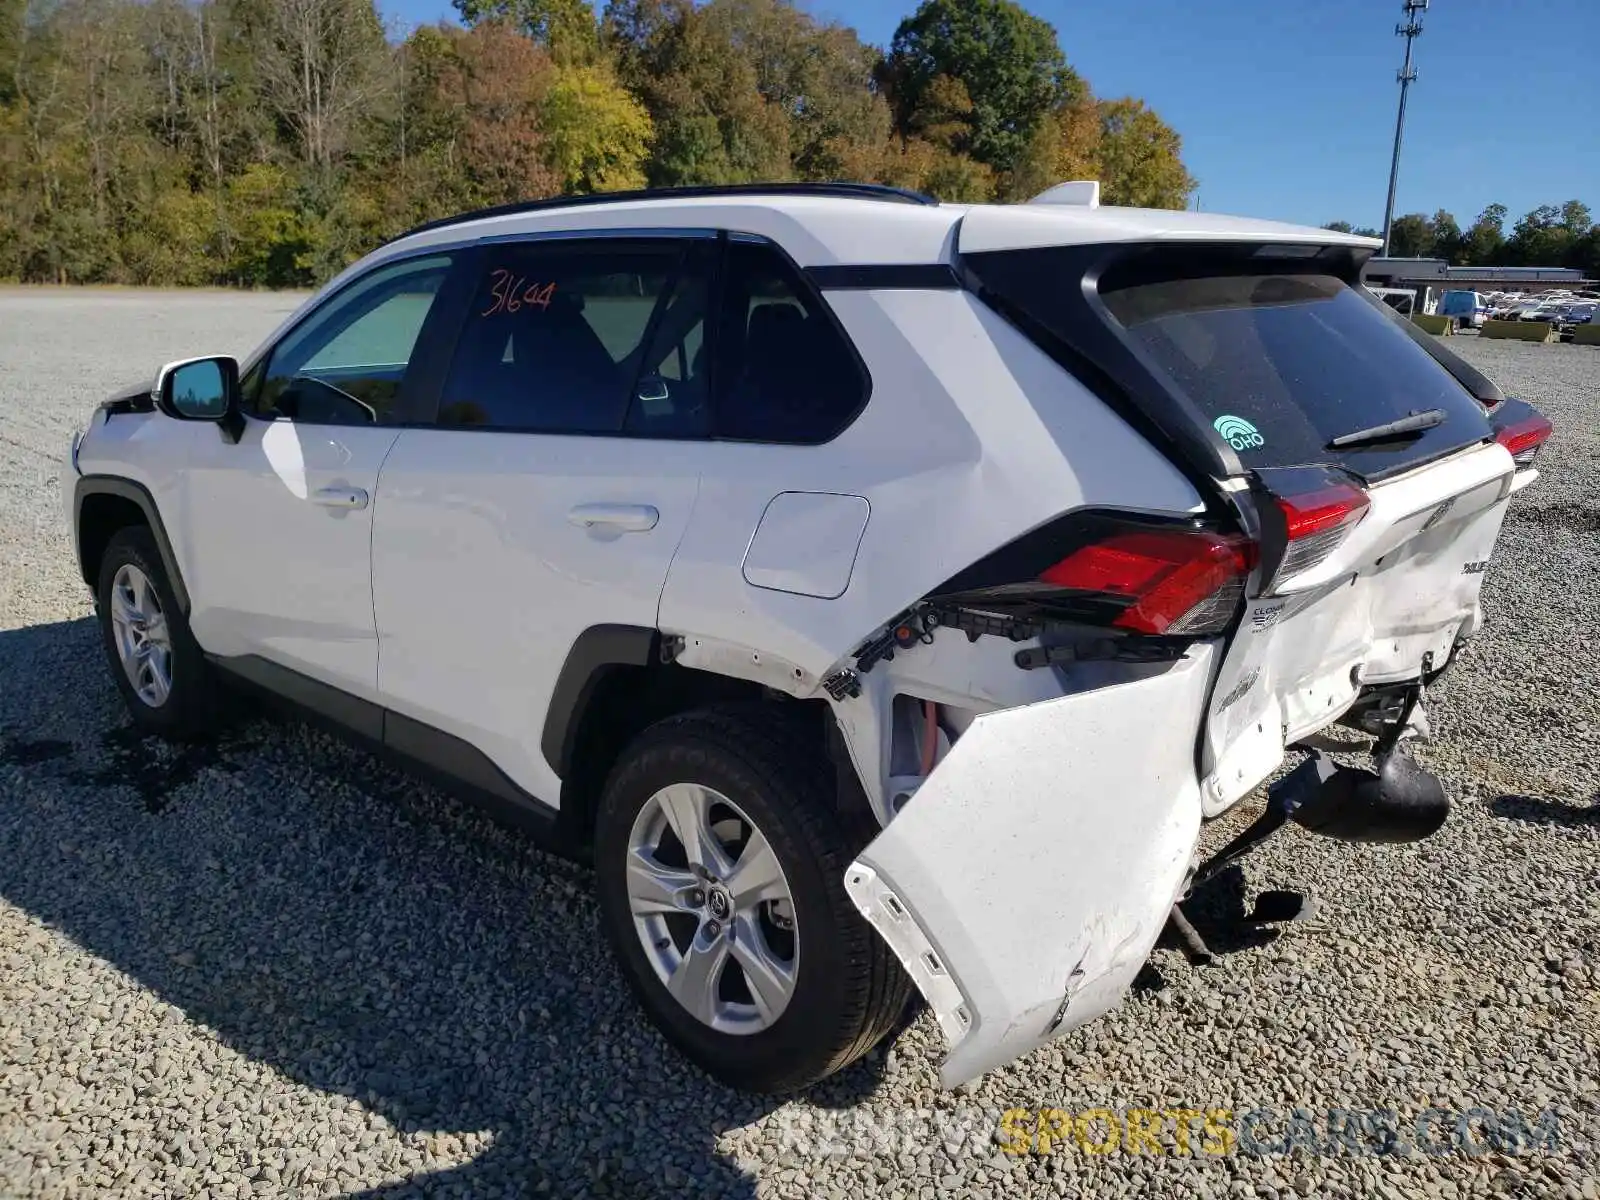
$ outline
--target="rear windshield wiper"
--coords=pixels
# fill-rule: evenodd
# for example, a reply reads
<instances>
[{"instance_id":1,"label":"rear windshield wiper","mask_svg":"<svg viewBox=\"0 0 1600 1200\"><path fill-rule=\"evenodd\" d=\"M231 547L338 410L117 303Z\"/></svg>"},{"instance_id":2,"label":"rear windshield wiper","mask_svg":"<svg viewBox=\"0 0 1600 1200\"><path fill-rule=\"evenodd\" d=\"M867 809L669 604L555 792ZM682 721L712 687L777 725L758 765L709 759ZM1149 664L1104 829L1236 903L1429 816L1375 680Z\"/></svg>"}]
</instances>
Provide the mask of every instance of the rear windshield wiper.
<instances>
[{"instance_id":1,"label":"rear windshield wiper","mask_svg":"<svg viewBox=\"0 0 1600 1200\"><path fill-rule=\"evenodd\" d=\"M1447 416L1446 411L1440 407L1413 413L1396 420L1336 437L1328 443L1326 449L1336 450L1369 443L1385 441L1395 438L1418 433L1442 424Z\"/></svg>"}]
</instances>

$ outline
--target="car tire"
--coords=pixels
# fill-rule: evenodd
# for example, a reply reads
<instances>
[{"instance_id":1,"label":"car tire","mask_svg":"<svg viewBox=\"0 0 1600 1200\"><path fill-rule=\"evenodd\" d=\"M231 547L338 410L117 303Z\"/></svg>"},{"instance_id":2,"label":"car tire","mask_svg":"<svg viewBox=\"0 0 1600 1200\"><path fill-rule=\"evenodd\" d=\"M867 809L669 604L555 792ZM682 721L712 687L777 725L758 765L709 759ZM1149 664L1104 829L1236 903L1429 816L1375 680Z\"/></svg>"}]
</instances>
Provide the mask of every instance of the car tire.
<instances>
[{"instance_id":1,"label":"car tire","mask_svg":"<svg viewBox=\"0 0 1600 1200\"><path fill-rule=\"evenodd\" d=\"M99 623L112 674L137 730L179 741L210 733L217 720L222 699L213 671L195 639L174 594L154 539L148 529L137 526L121 529L110 539L100 564L96 594Z\"/></svg>"},{"instance_id":2,"label":"car tire","mask_svg":"<svg viewBox=\"0 0 1600 1200\"><path fill-rule=\"evenodd\" d=\"M911 993L911 983L894 957L851 904L842 884L847 866L878 828L871 817L848 819L837 809L828 762L780 712L754 708L705 710L668 719L648 729L624 752L608 779L597 813L594 853L603 923L635 995L670 1042L713 1077L740 1090L770 1093L790 1092L828 1076L865 1054L897 1024ZM703 889L685 893L680 885L693 878L685 846L710 834L726 856L703 853ZM773 853L779 882L755 895L738 891L767 860L752 849L764 844ZM699 808L707 814L683 841L676 836L686 812ZM679 889L662 905L661 880Z\"/></svg>"}]
</instances>

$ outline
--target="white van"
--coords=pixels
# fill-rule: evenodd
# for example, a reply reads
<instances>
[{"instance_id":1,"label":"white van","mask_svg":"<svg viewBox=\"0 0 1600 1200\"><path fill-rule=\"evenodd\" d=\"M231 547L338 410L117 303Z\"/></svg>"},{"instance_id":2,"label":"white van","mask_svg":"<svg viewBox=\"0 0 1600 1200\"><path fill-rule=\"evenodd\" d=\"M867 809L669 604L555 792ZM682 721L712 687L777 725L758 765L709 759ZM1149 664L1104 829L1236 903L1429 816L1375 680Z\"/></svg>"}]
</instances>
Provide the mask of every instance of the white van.
<instances>
[{"instance_id":1,"label":"white van","mask_svg":"<svg viewBox=\"0 0 1600 1200\"><path fill-rule=\"evenodd\" d=\"M1438 314L1454 318L1459 325L1474 328L1480 327L1489 315L1491 306L1487 298L1476 291L1462 290L1450 290L1443 294L1437 310Z\"/></svg>"}]
</instances>

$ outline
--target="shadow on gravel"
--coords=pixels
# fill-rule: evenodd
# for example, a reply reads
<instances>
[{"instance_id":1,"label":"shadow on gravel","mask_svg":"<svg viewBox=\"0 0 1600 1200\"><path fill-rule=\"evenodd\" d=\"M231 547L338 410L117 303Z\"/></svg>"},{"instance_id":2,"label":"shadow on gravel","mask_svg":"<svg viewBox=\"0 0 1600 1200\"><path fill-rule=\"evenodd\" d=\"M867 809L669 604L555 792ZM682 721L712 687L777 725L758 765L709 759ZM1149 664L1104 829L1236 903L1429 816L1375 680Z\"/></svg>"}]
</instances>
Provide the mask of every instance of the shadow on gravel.
<instances>
[{"instance_id":1,"label":"shadow on gravel","mask_svg":"<svg viewBox=\"0 0 1600 1200\"><path fill-rule=\"evenodd\" d=\"M1245 925L1242 920L1250 909L1243 868L1233 864L1195 891L1184 904L1184 912L1213 953L1223 955L1259 948L1270 944L1278 938L1279 930L1269 927ZM1181 944L1169 926L1156 944L1161 948L1181 949Z\"/></svg>"},{"instance_id":2,"label":"shadow on gravel","mask_svg":"<svg viewBox=\"0 0 1600 1200\"><path fill-rule=\"evenodd\" d=\"M635 1007L603 941L586 871L544 855L369 756L291 726L252 723L206 747L175 748L129 735L90 619L0 633L0 890L5 898L130 975L232 1049L307 1087L361 1101L403 1133L484 1134L492 1143L468 1163L361 1194L386 1197L437 1195L751 1196L755 1182L715 1149L716 1135L772 1113L776 1102L740 1095L710 1082L665 1045ZM881 1055L815 1088L806 1099L825 1108L851 1106L878 1087ZM331 1122L306 1129L305 1143L249 1147L259 1162L288 1163L282 1182L337 1128ZM179 1104L190 1081L169 1079L155 1086ZM367 1123L357 1112L344 1152Z\"/></svg>"},{"instance_id":3,"label":"shadow on gravel","mask_svg":"<svg viewBox=\"0 0 1600 1200\"><path fill-rule=\"evenodd\" d=\"M1491 802L1490 808L1496 815L1509 819L1532 823L1577 828L1600 828L1600 794L1595 797L1587 809L1566 803L1518 795L1503 795Z\"/></svg>"}]
</instances>

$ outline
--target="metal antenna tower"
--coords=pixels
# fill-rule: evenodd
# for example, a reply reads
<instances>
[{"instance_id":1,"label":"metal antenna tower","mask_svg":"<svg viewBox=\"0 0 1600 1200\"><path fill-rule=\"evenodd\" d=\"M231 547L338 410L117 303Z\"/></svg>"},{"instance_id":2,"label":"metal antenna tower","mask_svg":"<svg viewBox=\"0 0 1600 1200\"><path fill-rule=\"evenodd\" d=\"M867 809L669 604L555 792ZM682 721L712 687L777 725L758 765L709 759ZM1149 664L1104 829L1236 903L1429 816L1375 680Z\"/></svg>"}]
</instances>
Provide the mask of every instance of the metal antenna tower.
<instances>
[{"instance_id":1,"label":"metal antenna tower","mask_svg":"<svg viewBox=\"0 0 1600 1200\"><path fill-rule=\"evenodd\" d=\"M1390 254L1394 204L1409 85L1417 79L1417 72L1412 63L1412 42L1424 30L1416 15L1427 10L1430 0L1401 0L1405 22L1396 26L1396 34L1405 38L1404 63L1397 76L1401 88L1384 220L1382 254L1386 257Z\"/></svg>"}]
</instances>

